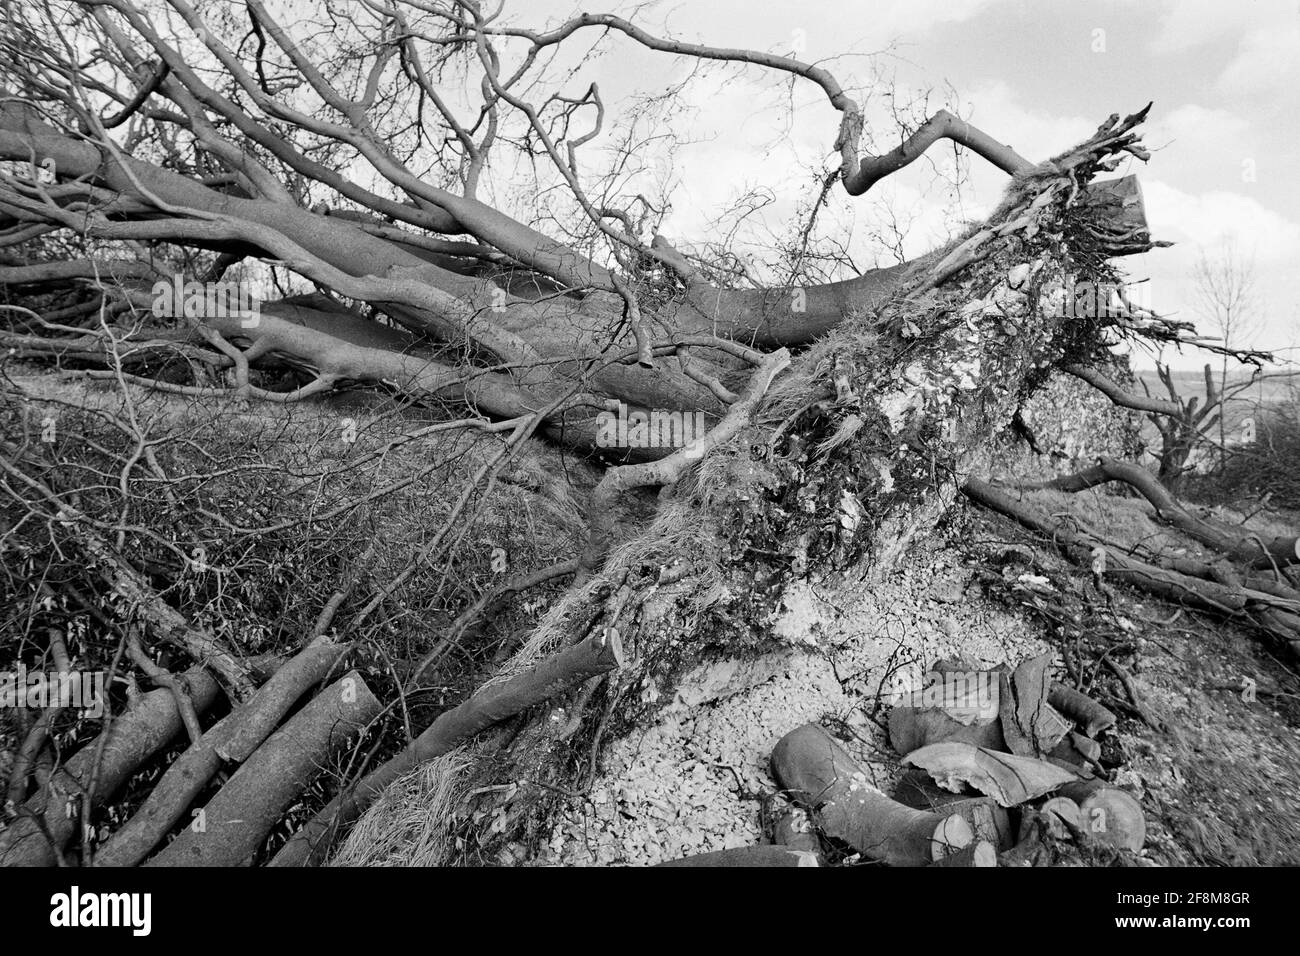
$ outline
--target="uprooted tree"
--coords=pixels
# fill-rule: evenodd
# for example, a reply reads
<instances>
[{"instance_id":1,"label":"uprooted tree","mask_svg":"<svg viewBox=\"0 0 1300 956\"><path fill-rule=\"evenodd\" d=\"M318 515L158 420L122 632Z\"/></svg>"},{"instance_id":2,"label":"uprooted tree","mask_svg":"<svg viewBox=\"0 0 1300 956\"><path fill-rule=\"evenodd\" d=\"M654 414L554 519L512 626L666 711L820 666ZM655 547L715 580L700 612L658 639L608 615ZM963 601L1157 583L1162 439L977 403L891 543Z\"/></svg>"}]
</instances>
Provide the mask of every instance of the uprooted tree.
<instances>
[{"instance_id":1,"label":"uprooted tree","mask_svg":"<svg viewBox=\"0 0 1300 956\"><path fill-rule=\"evenodd\" d=\"M653 35L620 17L586 14L543 30L524 29L468 0L321 4L323 30L277 20L271 5L108 1L34 6L5 2L0 78L0 287L6 296L0 340L11 358L54 364L121 389L152 389L204 401L299 402L362 385L429 408L494 450L462 486L440 490L456 507L398 580L382 581L352 620L354 628L417 570L441 567L501 470L531 442L548 442L601 465L582 551L464 604L403 686L410 687L494 607L541 583L572 576L569 588L478 690L431 713L399 746L346 761L347 783L278 853L276 863L320 862L337 834L403 772L467 743L480 799L499 801L490 832L470 834L475 855L544 823L547 806L579 786L600 743L646 719L683 670L719 646L757 649L776 639L799 589L884 573L986 465L985 447L1053 368L1085 369L1122 335L1181 342L1189 328L1095 291L1123 289L1113 259L1153 247L1134 178L1095 179L1130 159L1148 160L1136 132L1147 111L1106 119L1088 140L1036 164L945 110L902 132L892 151L863 156L864 110L827 69L775 54L711 47ZM182 482L130 415L109 422L129 439L102 483L66 471L31 435L7 434L3 450L5 504L45 546L89 569L76 599L121 641L118 665L157 685L69 760L41 768L48 728L29 730L0 860L51 863L79 840L90 863L97 805L182 729L193 741L101 851L100 862L141 863L165 841L220 770L239 768L209 805L212 827L173 840L157 862L245 862L258 840L232 840L224 821L264 820L260 838L297 796L277 783L347 752L348 734L373 722L382 706L344 662L360 635L330 625L356 580L339 584L312 625L276 653L257 653L184 618L168 601L163 549L189 560L198 540L148 541L128 486ZM545 66L557 52L594 35L605 45L636 44L664 54L776 72L823 92L840 117L828 184L857 197L946 138L1010 174L1004 199L987 219L921 259L836 281L814 282L797 269L781 285L757 288L724 252L655 233L656 202L628 191L621 165L593 173L587 151L608 123L597 85L546 92ZM1263 630L1300 638L1289 586L1262 570L1234 584L1210 567L1159 570L1218 610L1226 587ZM211 285L259 265L296 288L252 313L166 299L181 277ZM506 156L561 198L529 222L483 197ZM641 423L703 416L705 433L666 448L601 430L610 407ZM1232 542L1238 557L1274 570L1295 557L1295 542ZM204 732L200 717L222 693L231 713ZM190 668L183 676L158 665L164 645ZM537 704L564 699L565 720L539 718ZM280 725L297 700L329 681L316 700ZM1079 483L1129 479L1103 470ZM520 714L507 735L490 728ZM31 594L58 598L41 579ZM309 520L336 521L344 505Z\"/></svg>"}]
</instances>

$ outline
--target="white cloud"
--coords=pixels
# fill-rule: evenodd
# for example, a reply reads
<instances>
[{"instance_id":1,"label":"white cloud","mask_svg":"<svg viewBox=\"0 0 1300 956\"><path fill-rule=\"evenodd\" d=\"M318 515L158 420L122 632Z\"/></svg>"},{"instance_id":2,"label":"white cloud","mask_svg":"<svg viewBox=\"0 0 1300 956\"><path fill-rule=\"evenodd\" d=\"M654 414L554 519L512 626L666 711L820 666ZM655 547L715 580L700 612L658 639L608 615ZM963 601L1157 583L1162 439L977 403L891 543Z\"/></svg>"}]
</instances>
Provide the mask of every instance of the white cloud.
<instances>
[{"instance_id":1,"label":"white cloud","mask_svg":"<svg viewBox=\"0 0 1300 956\"><path fill-rule=\"evenodd\" d=\"M1034 162L1039 162L1076 144L1092 134L1103 117L1063 116L1024 105L1018 93L1001 80L975 86L963 91L963 99L973 105L971 109L963 112L972 123L996 139L1008 143L1021 155Z\"/></svg>"},{"instance_id":2,"label":"white cloud","mask_svg":"<svg viewBox=\"0 0 1300 956\"><path fill-rule=\"evenodd\" d=\"M1253 260L1259 332L1250 344L1263 348L1279 348L1293 343L1297 330L1297 288L1293 264L1300 256L1300 226L1264 206L1252 197L1223 190L1193 195L1155 179L1142 183L1148 218L1153 237L1177 243L1171 248L1154 250L1145 255L1122 261L1130 276L1151 280L1140 288L1141 300L1163 314L1198 322L1196 293L1192 276L1194 266L1201 253L1213 256L1227 244L1233 244L1244 258ZM1173 360L1178 367L1195 368L1206 360L1203 354L1191 352Z\"/></svg>"},{"instance_id":3,"label":"white cloud","mask_svg":"<svg viewBox=\"0 0 1300 956\"><path fill-rule=\"evenodd\" d=\"M1241 156L1243 143L1251 135L1251 125L1240 113L1188 103L1169 112L1156 111L1148 121L1143 140L1154 149L1170 145L1181 154L1202 158L1220 152L1230 153L1234 157Z\"/></svg>"},{"instance_id":4,"label":"white cloud","mask_svg":"<svg viewBox=\"0 0 1300 956\"><path fill-rule=\"evenodd\" d=\"M1166 12L1161 20L1159 31L1151 40L1150 49L1155 53L1172 53L1185 51L1211 42L1222 43L1225 38L1239 32L1243 24L1241 5L1220 0L1175 0L1166 4Z\"/></svg>"},{"instance_id":5,"label":"white cloud","mask_svg":"<svg viewBox=\"0 0 1300 956\"><path fill-rule=\"evenodd\" d=\"M627 5L623 11L638 10L637 21L648 29L664 25L680 37L721 46L746 46L756 49L788 50L795 41L807 48L800 58L810 60L881 47L896 39L914 41L938 25L970 21L1001 0L874 0L870 3L820 4L812 0L765 0L760 5L752 0L710 0L706 3L675 4L659 14L644 5Z\"/></svg>"},{"instance_id":6,"label":"white cloud","mask_svg":"<svg viewBox=\"0 0 1300 956\"><path fill-rule=\"evenodd\" d=\"M1249 4L1227 3L1222 0L1179 0L1170 4L1149 47L1155 54L1182 54L1211 47L1217 50L1235 49L1235 53L1217 80L1218 91L1232 97L1279 97L1291 95L1300 82L1300 11L1293 0L1255 0Z\"/></svg>"},{"instance_id":7,"label":"white cloud","mask_svg":"<svg viewBox=\"0 0 1300 956\"><path fill-rule=\"evenodd\" d=\"M1264 206L1252 197L1228 191L1214 191L1194 196L1158 180L1145 180L1143 186L1149 223L1154 237L1207 248L1231 241L1244 250L1253 250L1260 265L1293 263L1300 258L1300 225Z\"/></svg>"},{"instance_id":8,"label":"white cloud","mask_svg":"<svg viewBox=\"0 0 1300 956\"><path fill-rule=\"evenodd\" d=\"M1300 84L1300 24L1294 11L1290 22L1252 31L1241 42L1237 56L1227 66L1217 82L1219 87L1226 95L1242 98L1291 98Z\"/></svg>"},{"instance_id":9,"label":"white cloud","mask_svg":"<svg viewBox=\"0 0 1300 956\"><path fill-rule=\"evenodd\" d=\"M844 28L848 28L848 35L872 36L887 40L897 35L905 39L912 33L921 33L940 24L969 21L984 12L996 0L965 0L959 3L948 0L894 0L894 2L847 5L841 16L845 20L836 31L836 35L844 35Z\"/></svg>"},{"instance_id":10,"label":"white cloud","mask_svg":"<svg viewBox=\"0 0 1300 956\"><path fill-rule=\"evenodd\" d=\"M1158 54L1179 53L1209 44L1222 45L1230 42L1247 30L1271 31L1294 23L1298 14L1293 0L1252 0L1248 3L1219 0L1165 0L1164 11L1158 31L1149 44L1150 51Z\"/></svg>"}]
</instances>

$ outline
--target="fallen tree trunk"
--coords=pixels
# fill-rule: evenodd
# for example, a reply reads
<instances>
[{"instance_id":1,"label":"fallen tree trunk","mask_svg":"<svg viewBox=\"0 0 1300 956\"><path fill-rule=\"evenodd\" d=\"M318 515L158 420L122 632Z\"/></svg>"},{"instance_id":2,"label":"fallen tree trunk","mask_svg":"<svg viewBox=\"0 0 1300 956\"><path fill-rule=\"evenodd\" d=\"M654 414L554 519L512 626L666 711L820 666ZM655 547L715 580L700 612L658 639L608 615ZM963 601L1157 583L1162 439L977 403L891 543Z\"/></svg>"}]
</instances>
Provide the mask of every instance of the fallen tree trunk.
<instances>
[{"instance_id":1,"label":"fallen tree trunk","mask_svg":"<svg viewBox=\"0 0 1300 956\"><path fill-rule=\"evenodd\" d=\"M114 718L108 731L83 746L55 773L46 786L23 803L19 816L0 836L0 866L52 866L59 862L62 850L77 828L80 815L71 811L95 774L94 809L111 797L141 765L155 755L184 728L172 690L162 688L143 695L130 710ZM220 690L217 682L205 668L197 666L184 673L195 711L202 714L214 703Z\"/></svg>"},{"instance_id":2,"label":"fallen tree trunk","mask_svg":"<svg viewBox=\"0 0 1300 956\"><path fill-rule=\"evenodd\" d=\"M1151 563L1160 568L1227 587L1240 589L1247 593L1256 592L1278 599L1278 606L1300 610L1300 591L1279 580L1281 576L1262 571L1243 574L1240 570L1225 559L1212 563L1201 561L1176 554L1157 554L1148 555Z\"/></svg>"},{"instance_id":3,"label":"fallen tree trunk","mask_svg":"<svg viewBox=\"0 0 1300 956\"><path fill-rule=\"evenodd\" d=\"M1280 640L1296 655L1300 657L1300 618L1290 612L1293 602L1263 592L1188 576L1176 571L1156 566L1108 549L1105 575L1176 603L1229 617L1241 618ZM1072 522L1058 522L1041 515L994 486L980 479L970 478L963 487L964 493L976 503L1009 517L1026 527L1051 539L1064 555L1077 565L1091 567L1093 543L1076 530Z\"/></svg>"},{"instance_id":4,"label":"fallen tree trunk","mask_svg":"<svg viewBox=\"0 0 1300 956\"><path fill-rule=\"evenodd\" d=\"M1142 494L1155 509L1158 518L1174 526L1195 540L1255 569L1266 569L1300 563L1300 536L1279 536L1266 540L1250 535L1243 535L1224 525L1198 516L1176 498L1147 470L1136 464L1103 457L1094 467L1044 483L1041 487L1075 493L1108 482L1123 482Z\"/></svg>"},{"instance_id":5,"label":"fallen tree trunk","mask_svg":"<svg viewBox=\"0 0 1300 956\"><path fill-rule=\"evenodd\" d=\"M291 838L270 862L272 866L317 865L323 860L339 828L355 819L393 781L422 763L446 753L482 730L622 665L623 657L619 636L613 629L603 629L546 661L530 671L484 687L465 702L439 716L412 744L331 802Z\"/></svg>"},{"instance_id":6,"label":"fallen tree trunk","mask_svg":"<svg viewBox=\"0 0 1300 956\"><path fill-rule=\"evenodd\" d=\"M946 857L935 862L931 866L968 868L981 867L997 867L997 852L992 843L985 840L980 840Z\"/></svg>"},{"instance_id":7,"label":"fallen tree trunk","mask_svg":"<svg viewBox=\"0 0 1300 956\"><path fill-rule=\"evenodd\" d=\"M165 602L101 535L84 523L78 530L77 537L90 556L102 565L102 573L110 587L126 601L128 607L136 608L141 617L158 638L179 648L217 673L238 701L246 699L256 690L247 668L214 634L196 629L177 611Z\"/></svg>"},{"instance_id":8,"label":"fallen tree trunk","mask_svg":"<svg viewBox=\"0 0 1300 956\"><path fill-rule=\"evenodd\" d=\"M1076 801L1079 811L1080 829L1093 840L1121 849L1139 852L1145 843L1147 829L1140 802L1128 792L1114 787L1102 786L1068 786L1061 788L1062 798Z\"/></svg>"},{"instance_id":9,"label":"fallen tree trunk","mask_svg":"<svg viewBox=\"0 0 1300 956\"><path fill-rule=\"evenodd\" d=\"M204 807L195 822L145 865L150 866L247 866L275 823L316 776L342 753L354 736L379 714L381 706L357 672L351 671L319 694L264 743Z\"/></svg>"},{"instance_id":10,"label":"fallen tree trunk","mask_svg":"<svg viewBox=\"0 0 1300 956\"><path fill-rule=\"evenodd\" d=\"M900 781L893 794L895 800L914 809L960 815L967 821L977 839L992 843L1000 851L1010 848L1015 839L1008 811L990 797L951 792L938 787L927 772L910 769Z\"/></svg>"},{"instance_id":11,"label":"fallen tree trunk","mask_svg":"<svg viewBox=\"0 0 1300 956\"><path fill-rule=\"evenodd\" d=\"M133 866L142 861L172 828L225 762L244 762L271 733L291 707L309 689L324 679L348 647L322 638L308 646L272 675L249 702L224 718L178 758L155 785L142 805L96 854L95 863L100 866Z\"/></svg>"},{"instance_id":12,"label":"fallen tree trunk","mask_svg":"<svg viewBox=\"0 0 1300 956\"><path fill-rule=\"evenodd\" d=\"M656 866L670 868L693 867L748 868L753 867L819 867L816 854L805 850L781 845L764 845L762 846L744 847L698 854L661 863Z\"/></svg>"},{"instance_id":13,"label":"fallen tree trunk","mask_svg":"<svg viewBox=\"0 0 1300 956\"><path fill-rule=\"evenodd\" d=\"M909 268L894 295L873 308L852 314L776 378L746 426L662 491L654 520L623 535L596 574L567 593L506 666L519 673L587 631L593 620L621 629L630 660L584 707L587 712L553 727L535 720L501 752L484 753L467 789L476 808L462 818L493 819L492 828L463 830L465 853L489 859L502 844L549 839L549 820L567 791L582 787L573 756L573 726L598 728L584 739L607 740L646 725L674 692L674 680L716 647L729 655L772 652L808 639L808 610L816 594L884 574L946 509L969 473L983 467L987 440L1013 417L1024 390L1094 331L1065 308L1066 288L1078 282L1114 283L1107 259L1116 248L1107 224L1130 222L1141 201L1135 193L1121 210L1079 203L1080 189L1096 172L1133 147L1140 115L1110 119L1089 142L1019 176L985 225ZM507 802L494 787L507 781L518 784Z\"/></svg>"},{"instance_id":14,"label":"fallen tree trunk","mask_svg":"<svg viewBox=\"0 0 1300 956\"><path fill-rule=\"evenodd\" d=\"M1117 719L1116 715L1106 708L1078 690L1053 681L1050 687L1048 703L1063 714L1081 726L1085 735L1090 738L1095 738L1098 734L1115 726Z\"/></svg>"}]
</instances>

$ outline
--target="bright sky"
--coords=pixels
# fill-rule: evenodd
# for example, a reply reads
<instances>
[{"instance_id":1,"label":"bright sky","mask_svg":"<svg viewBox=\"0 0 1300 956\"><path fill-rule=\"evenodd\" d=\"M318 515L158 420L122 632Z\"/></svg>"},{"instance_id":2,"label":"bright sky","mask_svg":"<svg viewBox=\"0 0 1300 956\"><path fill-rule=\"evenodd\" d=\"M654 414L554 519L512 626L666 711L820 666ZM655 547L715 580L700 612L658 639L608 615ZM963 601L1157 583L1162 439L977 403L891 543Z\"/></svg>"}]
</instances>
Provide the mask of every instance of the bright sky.
<instances>
[{"instance_id":1,"label":"bright sky","mask_svg":"<svg viewBox=\"0 0 1300 956\"><path fill-rule=\"evenodd\" d=\"M1190 273L1198 255L1234 243L1240 256L1254 259L1260 331L1251 344L1268 348L1300 347L1300 188L1300 123L1293 99L1300 86L1300 2L1285 0L923 0L852 2L815 0L695 0L672 3L582 5L581 10L624 14L648 30L718 46L743 46L818 61L866 100L869 126L882 150L897 142L884 107L892 84L903 103L918 89L931 89L934 108L956 99L963 115L1034 162L1085 138L1106 116L1156 102L1144 138L1155 153L1150 165L1129 164L1141 177L1153 234L1178 245L1127 260L1132 278L1150 277L1146 302L1165 314L1197 317ZM777 77L756 67L717 68L691 84L676 132L696 141L674 152L672 212L663 232L685 243L708 236L747 186L771 191L765 227L777 234L811 192L809 170L827 163L839 118L814 84ZM910 256L930 247L964 219L977 218L997 201L1005 176L976 159L959 210L931 169L916 163L857 200L835 191L830 211L861 267L891 261L867 237L883 202L911 226L905 251ZM613 117L633 94L660 91L690 70L686 61L613 38L601 44L606 53L574 77L570 94L598 80ZM537 27L576 11L571 1L513 4L510 20ZM1192 354L1174 363L1192 368L1203 359Z\"/></svg>"}]
</instances>

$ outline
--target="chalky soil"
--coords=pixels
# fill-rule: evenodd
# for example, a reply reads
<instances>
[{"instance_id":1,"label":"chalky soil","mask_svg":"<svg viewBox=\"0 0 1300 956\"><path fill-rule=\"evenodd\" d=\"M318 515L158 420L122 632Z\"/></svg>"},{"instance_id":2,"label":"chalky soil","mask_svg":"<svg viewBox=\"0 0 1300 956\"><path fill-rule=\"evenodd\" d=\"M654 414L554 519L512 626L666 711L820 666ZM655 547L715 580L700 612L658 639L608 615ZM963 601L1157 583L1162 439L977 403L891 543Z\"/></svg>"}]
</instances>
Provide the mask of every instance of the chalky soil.
<instances>
[{"instance_id":1,"label":"chalky soil","mask_svg":"<svg viewBox=\"0 0 1300 956\"><path fill-rule=\"evenodd\" d=\"M845 747L870 772L872 783L888 792L899 770L898 756L870 716L883 695L877 719L884 720L891 697L920 688L924 674L939 659L960 657L980 668L1018 662L1049 650L1040 626L982 597L958 550L938 536L922 541L886 581L828 597L839 609L809 593L798 609L805 634L817 634L814 642L749 661L718 661L701 667L683 679L675 701L648 730L610 744L603 756L600 773L585 805L571 805L533 863L572 865L651 865L680 856L760 843L765 797L773 798L768 812L786 809L767 767L772 748L785 733L812 720L853 733Z\"/></svg>"}]
</instances>

